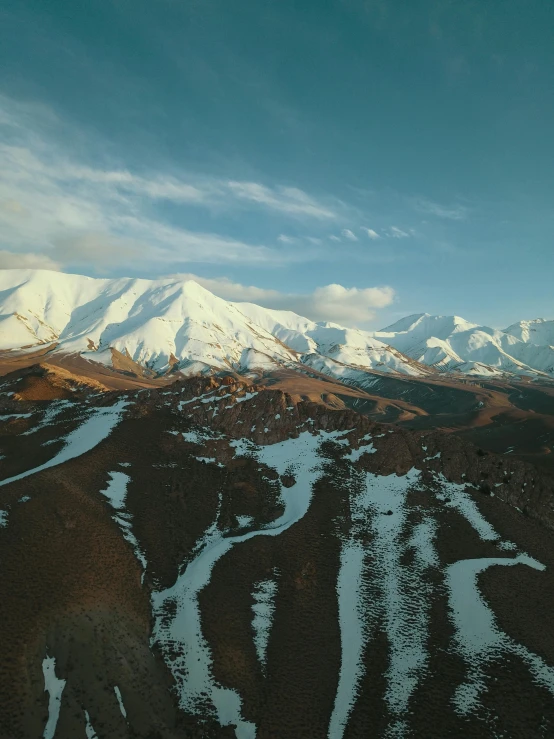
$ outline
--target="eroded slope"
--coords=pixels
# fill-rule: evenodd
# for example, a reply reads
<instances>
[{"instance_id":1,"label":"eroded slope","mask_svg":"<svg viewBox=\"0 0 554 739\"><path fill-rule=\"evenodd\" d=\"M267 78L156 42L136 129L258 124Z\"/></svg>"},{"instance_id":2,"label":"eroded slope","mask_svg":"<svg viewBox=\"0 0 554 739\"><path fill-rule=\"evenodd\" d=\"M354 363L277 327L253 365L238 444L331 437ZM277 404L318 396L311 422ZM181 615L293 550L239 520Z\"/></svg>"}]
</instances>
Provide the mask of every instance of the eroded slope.
<instances>
[{"instance_id":1,"label":"eroded slope","mask_svg":"<svg viewBox=\"0 0 554 739\"><path fill-rule=\"evenodd\" d=\"M552 481L526 463L486 453L454 436L436 432L415 432L372 421L347 408L335 409L231 378L190 379L162 389L96 394L52 401L5 399L1 422L0 555L3 572L0 610L5 636L0 646L0 734L12 737L95 735L99 737L358 737L475 735L550 736L553 726L554 646L549 627L554 579Z\"/></svg>"}]
</instances>

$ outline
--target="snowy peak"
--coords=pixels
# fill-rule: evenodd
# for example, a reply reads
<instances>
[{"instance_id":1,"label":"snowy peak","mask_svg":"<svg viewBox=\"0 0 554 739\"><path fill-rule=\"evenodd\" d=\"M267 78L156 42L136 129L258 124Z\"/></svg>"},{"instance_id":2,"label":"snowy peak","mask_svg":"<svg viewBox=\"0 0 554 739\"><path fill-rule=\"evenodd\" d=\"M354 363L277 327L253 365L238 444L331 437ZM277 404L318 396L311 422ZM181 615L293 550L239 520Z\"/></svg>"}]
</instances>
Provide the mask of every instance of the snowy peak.
<instances>
[{"instance_id":1,"label":"snowy peak","mask_svg":"<svg viewBox=\"0 0 554 739\"><path fill-rule=\"evenodd\" d=\"M377 336L389 334L410 333L414 335L419 335L427 337L432 335L438 338L445 338L455 332L459 332L469 330L477 326L458 316L434 316L427 313L422 314L416 314L405 318L388 327L383 329L375 334Z\"/></svg>"},{"instance_id":2,"label":"snowy peak","mask_svg":"<svg viewBox=\"0 0 554 739\"><path fill-rule=\"evenodd\" d=\"M230 302L218 297L196 282L175 277L153 280L129 278L99 279L42 270L0 270L0 351L56 344L56 351L79 353L92 360L110 365L114 351L156 372L164 372L177 363L181 369L196 367L253 371L277 367L302 368L306 365L351 382L360 382L360 374L376 371L421 376L438 371L488 375L510 373L554 377L554 320L521 321L502 332L469 322L458 316L435 316L425 313L407 316L381 331L371 333L330 322L316 322L289 311L270 310L250 303Z\"/></svg>"},{"instance_id":3,"label":"snowy peak","mask_svg":"<svg viewBox=\"0 0 554 739\"><path fill-rule=\"evenodd\" d=\"M417 314L402 319L391 326L372 335L421 363L432 366L442 371L453 371L479 375L492 375L513 374L554 376L554 321L524 321L503 331L471 323L458 316L434 316L427 314Z\"/></svg>"},{"instance_id":4,"label":"snowy peak","mask_svg":"<svg viewBox=\"0 0 554 739\"><path fill-rule=\"evenodd\" d=\"M505 333L512 335L525 342L546 346L554 347L554 320L540 318L532 320L524 320L513 324L504 330Z\"/></svg>"},{"instance_id":5,"label":"snowy peak","mask_svg":"<svg viewBox=\"0 0 554 739\"><path fill-rule=\"evenodd\" d=\"M0 273L0 349L17 349L45 344L57 344L57 351L79 353L95 361L111 365L113 350L157 372L164 372L177 362L181 368L201 365L217 369L254 370L277 366L293 367L303 364L303 357L328 356L343 364L352 364L361 369L417 375L429 372L368 333L331 324L319 324L289 311L273 311L251 304L225 301L193 281L174 278L151 280L125 278L96 279L41 270L5 270Z\"/></svg>"},{"instance_id":6,"label":"snowy peak","mask_svg":"<svg viewBox=\"0 0 554 739\"><path fill-rule=\"evenodd\" d=\"M432 317L427 313L422 313L420 314L414 314L407 316L388 326L380 330L380 332L387 333L395 333L404 332L412 330L425 319Z\"/></svg>"}]
</instances>

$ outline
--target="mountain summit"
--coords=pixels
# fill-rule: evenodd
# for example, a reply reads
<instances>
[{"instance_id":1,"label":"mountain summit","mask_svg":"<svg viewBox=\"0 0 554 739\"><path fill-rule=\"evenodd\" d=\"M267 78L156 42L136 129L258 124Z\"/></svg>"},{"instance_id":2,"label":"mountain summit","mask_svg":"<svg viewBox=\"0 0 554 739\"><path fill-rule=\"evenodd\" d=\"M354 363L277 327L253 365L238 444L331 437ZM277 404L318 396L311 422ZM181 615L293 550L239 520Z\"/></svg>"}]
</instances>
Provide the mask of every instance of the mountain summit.
<instances>
[{"instance_id":1,"label":"mountain summit","mask_svg":"<svg viewBox=\"0 0 554 739\"><path fill-rule=\"evenodd\" d=\"M275 311L248 303L232 302L219 298L194 281L169 278L152 280L128 278L100 279L41 270L5 270L0 272L0 350L26 349L46 345L56 352L77 353L96 362L111 366L115 352L155 372L163 373L174 367L187 374L225 369L242 372L270 367L310 367L330 376L353 380L358 372L374 371L422 377L437 370L489 376L507 374L554 377L554 321L523 321L503 331L470 323L456 316L411 315L380 331L370 332L324 322L318 323L288 311Z\"/></svg>"},{"instance_id":2,"label":"mountain summit","mask_svg":"<svg viewBox=\"0 0 554 739\"><path fill-rule=\"evenodd\" d=\"M534 321L523 321L503 331L471 323L458 316L434 316L424 313L409 316L382 330L371 334L376 338L386 343L420 363L434 367L442 371L453 371L478 375L493 375L504 374L554 376L554 348L548 344L554 342L554 322L541 319Z\"/></svg>"}]
</instances>

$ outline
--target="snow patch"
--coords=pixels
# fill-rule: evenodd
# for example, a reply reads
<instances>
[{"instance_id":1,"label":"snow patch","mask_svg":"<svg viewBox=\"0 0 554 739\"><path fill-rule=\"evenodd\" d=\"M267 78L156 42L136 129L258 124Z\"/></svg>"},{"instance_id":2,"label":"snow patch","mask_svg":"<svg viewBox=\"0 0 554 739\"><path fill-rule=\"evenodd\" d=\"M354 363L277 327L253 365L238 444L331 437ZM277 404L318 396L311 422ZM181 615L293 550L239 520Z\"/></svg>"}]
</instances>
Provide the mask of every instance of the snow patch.
<instances>
[{"instance_id":1,"label":"snow patch","mask_svg":"<svg viewBox=\"0 0 554 739\"><path fill-rule=\"evenodd\" d=\"M492 541L499 539L499 536L492 525L486 520L479 510L474 500L468 493L464 492L464 486L454 483L449 483L441 473L437 476L443 487L444 492L436 495L439 500L450 499L449 502L445 502L445 506L457 509L460 514L464 516L477 532L482 539Z\"/></svg>"},{"instance_id":2,"label":"snow patch","mask_svg":"<svg viewBox=\"0 0 554 739\"><path fill-rule=\"evenodd\" d=\"M348 459L352 462L356 462L360 459L362 455L366 454L374 454L377 450L371 441L369 444L361 445L357 449L353 449L352 451L344 456L344 459ZM360 441L364 440L367 438L363 437Z\"/></svg>"},{"instance_id":3,"label":"snow patch","mask_svg":"<svg viewBox=\"0 0 554 739\"><path fill-rule=\"evenodd\" d=\"M45 686L44 689L49 694L48 715L48 720L43 735L43 739L54 739L56 729L60 711L62 694L67 681L57 677L55 671L56 662L54 657L44 657L42 664L42 668Z\"/></svg>"},{"instance_id":4,"label":"snow patch","mask_svg":"<svg viewBox=\"0 0 554 739\"><path fill-rule=\"evenodd\" d=\"M342 739L348 719L355 702L359 681L363 673L362 656L367 637L367 629L364 616L364 600L362 596L365 553L362 543L353 539L342 544L337 589L341 638L341 665L336 696L328 731L328 739Z\"/></svg>"},{"instance_id":5,"label":"snow patch","mask_svg":"<svg viewBox=\"0 0 554 739\"><path fill-rule=\"evenodd\" d=\"M381 623L387 635L389 644L389 666L385 676L387 683L385 699L392 718L386 736L404 736L410 697L427 668L429 656L427 648L432 591L425 577L428 570L440 566L434 543L436 524L429 516L414 525L409 539L403 535L408 524L407 494L419 477L415 469L402 477L392 475L385 477L353 471L350 495L351 527L348 537L342 542L340 565L337 587L341 636L341 667L335 703L328 730L328 739L342 739L358 692L359 681L363 675L363 655L368 640ZM371 593L364 583L368 575L371 582ZM406 556L410 550L413 557Z\"/></svg>"},{"instance_id":6,"label":"snow patch","mask_svg":"<svg viewBox=\"0 0 554 739\"><path fill-rule=\"evenodd\" d=\"M90 717L87 710L84 710L85 718L85 731L87 739L98 739L98 736L95 731L91 724Z\"/></svg>"},{"instance_id":7,"label":"snow patch","mask_svg":"<svg viewBox=\"0 0 554 739\"><path fill-rule=\"evenodd\" d=\"M213 431L208 428L199 428L201 429L196 429L186 432L181 432L182 437L186 442L199 445L203 444L207 441L214 439L223 438L223 434ZM172 433L180 433L178 432L169 432Z\"/></svg>"},{"instance_id":8,"label":"snow patch","mask_svg":"<svg viewBox=\"0 0 554 739\"><path fill-rule=\"evenodd\" d=\"M214 464L222 469L224 466L222 463L218 462L215 457L194 457L195 460L200 462Z\"/></svg>"},{"instance_id":9,"label":"snow patch","mask_svg":"<svg viewBox=\"0 0 554 739\"><path fill-rule=\"evenodd\" d=\"M144 580L144 576L147 568L147 561L137 539L132 530L132 516L126 510L125 504L127 492L127 488L130 478L124 473L115 471L108 473L110 477L106 490L99 491L108 499L111 506L117 512L113 517L114 521L118 524L122 532L124 539L132 546L134 554L142 566L143 570L141 580L141 584Z\"/></svg>"},{"instance_id":10,"label":"snow patch","mask_svg":"<svg viewBox=\"0 0 554 739\"><path fill-rule=\"evenodd\" d=\"M127 714L127 713L123 703L122 696L120 690L118 686L114 686L114 690L119 706L121 713L126 720Z\"/></svg>"},{"instance_id":11,"label":"snow patch","mask_svg":"<svg viewBox=\"0 0 554 739\"><path fill-rule=\"evenodd\" d=\"M441 453L440 451L435 454L436 455L425 457L423 461L430 461L436 459L440 459L441 457Z\"/></svg>"},{"instance_id":12,"label":"snow patch","mask_svg":"<svg viewBox=\"0 0 554 739\"><path fill-rule=\"evenodd\" d=\"M254 599L254 603L252 607L254 614L252 625L254 632L254 641L259 662L264 670L266 666L267 649L268 645L275 607L275 598L277 591L277 583L275 579L266 579L255 584L252 595Z\"/></svg>"},{"instance_id":13,"label":"snow patch","mask_svg":"<svg viewBox=\"0 0 554 739\"><path fill-rule=\"evenodd\" d=\"M20 480L44 470L64 463L72 459L80 456L90 451L108 436L118 423L124 408L128 405L128 401L122 400L112 406L95 409L90 417L64 439L64 446L60 452L47 462L10 478L0 481L1 486Z\"/></svg>"},{"instance_id":14,"label":"snow patch","mask_svg":"<svg viewBox=\"0 0 554 739\"><path fill-rule=\"evenodd\" d=\"M74 405L73 401L65 400L52 400L42 417L39 423L35 425L30 429L22 433L22 435L30 435L35 433L39 430L49 425L52 425L56 418L69 407Z\"/></svg>"},{"instance_id":15,"label":"snow patch","mask_svg":"<svg viewBox=\"0 0 554 739\"><path fill-rule=\"evenodd\" d=\"M522 564L541 571L545 569L544 565L523 553L513 558L487 558L463 560L454 563L447 567L446 578L449 594L450 616L456 631L454 641L456 650L465 660L467 667L466 680L457 687L453 700L455 710L462 715L476 712L480 706L480 696L486 689L485 669L492 661L501 659L503 654L514 654L525 662L535 681L544 687L554 696L554 669L546 664L540 657L514 641L498 627L493 613L481 596L478 585L478 575L490 566L511 566Z\"/></svg>"},{"instance_id":16,"label":"snow patch","mask_svg":"<svg viewBox=\"0 0 554 739\"><path fill-rule=\"evenodd\" d=\"M294 467L296 479L294 486L280 490L285 512L278 518L263 528L232 536L224 536L218 525L219 510L213 523L196 545L194 559L188 563L172 587L152 594L153 613L155 618L153 641L159 646L176 680L181 708L194 714L205 709L206 695L213 705L219 722L222 726L234 725L237 739L252 739L256 733L256 725L242 718L240 697L236 691L217 685L211 671L211 650L203 634L198 599L199 592L209 583L213 567L232 547L256 536L277 536L301 519L309 509L313 485L319 476L320 464L318 449L322 441L335 435L323 432L316 436L305 432L296 439L289 439L273 445L259 447L244 439L232 441L236 456L253 455L262 463L274 468L280 476Z\"/></svg>"}]
</instances>

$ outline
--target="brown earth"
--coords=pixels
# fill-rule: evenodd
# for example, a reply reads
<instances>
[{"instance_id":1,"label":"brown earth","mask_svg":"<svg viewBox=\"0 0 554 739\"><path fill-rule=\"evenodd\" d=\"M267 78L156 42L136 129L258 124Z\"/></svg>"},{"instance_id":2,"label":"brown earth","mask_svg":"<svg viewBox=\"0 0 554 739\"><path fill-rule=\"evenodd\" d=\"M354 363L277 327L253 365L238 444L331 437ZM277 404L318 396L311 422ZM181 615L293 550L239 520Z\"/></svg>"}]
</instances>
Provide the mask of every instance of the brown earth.
<instances>
[{"instance_id":1,"label":"brown earth","mask_svg":"<svg viewBox=\"0 0 554 739\"><path fill-rule=\"evenodd\" d=\"M235 731L218 725L208 704L200 716L180 709L171 673L151 639L151 592L172 586L202 535L216 519L227 533L239 530L238 516L250 516L256 528L272 523L282 512L278 475L252 458L236 458L228 440L247 437L258 444L276 443L309 430L342 430L354 450L369 433L376 451L362 456L356 466L357 474L402 475L414 467L421 471L422 489L409 494L411 528L427 514L438 517L436 546L442 569L459 559L499 556L495 541L483 541L464 517L435 498L438 478L465 485L475 504L500 533L546 565L544 573L521 566L488 568L478 583L502 630L554 666L554 645L550 623L553 601L554 477L513 455L495 455L463 438L468 429L488 429L509 413L509 426L540 415L542 390L533 388L521 398L512 385L464 389L450 382L409 386L425 396L421 405L368 393L323 379L283 374L255 385L239 378L194 378L188 381L130 377L100 367L86 375L82 358L65 358L62 363L6 373L4 391L18 393L3 400L0 415L33 413L30 417L0 420L0 475L4 480L49 460L62 446L48 443L75 430L92 408L113 403L121 394L99 389L127 383L129 405L120 423L102 443L75 459L0 487L0 508L9 514L0 532L0 617L3 627L0 642L0 737L12 739L41 736L49 712L41 665L46 654L56 656L56 674L66 679L56 737L62 739L85 735L85 709L99 737L231 737ZM352 469L343 459L344 448L330 442L324 467L306 516L278 537L257 536L234 547L215 564L210 581L199 597L203 631L211 647L214 679L241 694L244 717L256 723L258 737L326 737L340 673L341 645L336 587L342 538L350 532ZM517 659L510 657L489 666L483 708L488 716L461 718L451 708L453 689L464 679L465 665L452 647L453 631L440 568L430 573L427 587L433 592L428 670L414 692L408 717L411 737L471 736L548 737L554 732L553 697L535 684ZM344 738L385 737L391 719L385 699L390 650L384 617L379 616L363 657L364 673ZM278 585L266 670L261 670L254 647L251 622L253 584L273 575ZM393 412L410 414L410 421L429 418L444 392L445 399L461 393L482 399L484 406L471 411L465 395L458 403L459 416L475 413L471 427L415 430L383 421ZM129 475L126 507L148 564L145 577L102 492L115 470ZM51 406L45 387L67 391L53 399L70 401L52 421L32 433ZM197 444L184 439L181 433L206 428L211 437ZM369 565L364 577L370 595L380 575ZM123 720L113 687L120 688L128 715ZM368 530L363 543L370 554L374 535ZM365 415L348 406L356 403L369 412ZM412 554L402 564L411 567Z\"/></svg>"}]
</instances>

